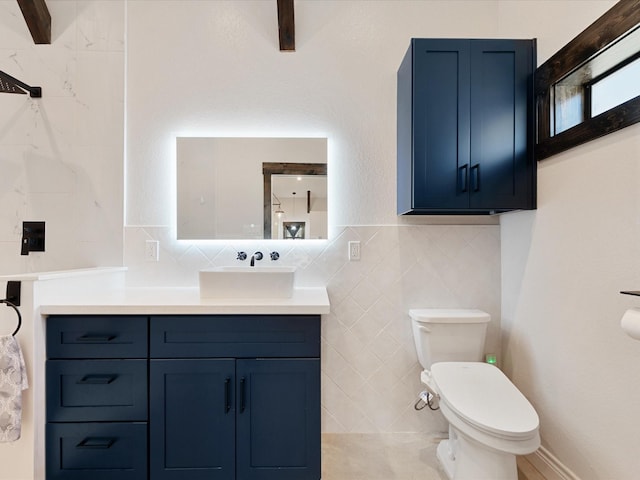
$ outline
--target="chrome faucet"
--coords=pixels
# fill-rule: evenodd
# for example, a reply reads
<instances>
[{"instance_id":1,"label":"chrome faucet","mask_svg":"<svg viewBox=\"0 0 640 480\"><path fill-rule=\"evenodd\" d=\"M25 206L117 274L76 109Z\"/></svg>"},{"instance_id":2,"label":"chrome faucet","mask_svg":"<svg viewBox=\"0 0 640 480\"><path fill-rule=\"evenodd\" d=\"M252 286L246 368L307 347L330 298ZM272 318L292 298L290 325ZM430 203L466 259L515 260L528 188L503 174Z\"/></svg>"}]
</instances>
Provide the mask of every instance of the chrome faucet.
<instances>
[{"instance_id":1,"label":"chrome faucet","mask_svg":"<svg viewBox=\"0 0 640 480\"><path fill-rule=\"evenodd\" d=\"M251 267L255 266L255 260L260 260L264 257L263 256L262 252L258 251L251 256L250 265Z\"/></svg>"}]
</instances>

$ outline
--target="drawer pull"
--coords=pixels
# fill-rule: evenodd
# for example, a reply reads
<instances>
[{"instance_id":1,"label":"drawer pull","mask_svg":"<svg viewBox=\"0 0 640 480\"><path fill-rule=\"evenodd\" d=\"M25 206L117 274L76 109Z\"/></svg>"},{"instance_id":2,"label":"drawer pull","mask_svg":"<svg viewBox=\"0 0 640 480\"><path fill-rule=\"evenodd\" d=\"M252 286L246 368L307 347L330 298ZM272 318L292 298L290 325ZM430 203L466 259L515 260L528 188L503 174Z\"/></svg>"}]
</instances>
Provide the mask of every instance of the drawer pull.
<instances>
[{"instance_id":1,"label":"drawer pull","mask_svg":"<svg viewBox=\"0 0 640 480\"><path fill-rule=\"evenodd\" d=\"M87 437L77 444L75 448L84 449L108 449L115 443L116 439L108 437Z\"/></svg>"},{"instance_id":2,"label":"drawer pull","mask_svg":"<svg viewBox=\"0 0 640 480\"><path fill-rule=\"evenodd\" d=\"M117 335L109 334L95 334L87 333L75 339L80 342L91 342L95 343L102 342L109 342L117 338Z\"/></svg>"},{"instance_id":3,"label":"drawer pull","mask_svg":"<svg viewBox=\"0 0 640 480\"><path fill-rule=\"evenodd\" d=\"M75 383L78 384L109 384L113 382L113 381L117 379L118 375L114 374L94 374L92 375L87 375L82 378Z\"/></svg>"}]
</instances>

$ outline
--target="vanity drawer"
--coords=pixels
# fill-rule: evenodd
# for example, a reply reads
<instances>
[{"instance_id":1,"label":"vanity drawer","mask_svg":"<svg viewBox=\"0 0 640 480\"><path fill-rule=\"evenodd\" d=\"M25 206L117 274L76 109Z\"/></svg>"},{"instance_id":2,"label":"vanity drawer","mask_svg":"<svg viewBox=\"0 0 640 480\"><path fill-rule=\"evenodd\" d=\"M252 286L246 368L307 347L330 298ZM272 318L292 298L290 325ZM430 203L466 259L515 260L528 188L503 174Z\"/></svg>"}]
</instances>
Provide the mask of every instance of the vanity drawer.
<instances>
[{"instance_id":1,"label":"vanity drawer","mask_svg":"<svg viewBox=\"0 0 640 480\"><path fill-rule=\"evenodd\" d=\"M146 358L148 350L147 345L147 317L139 316L77 316L52 316L47 319L47 358Z\"/></svg>"},{"instance_id":2,"label":"vanity drawer","mask_svg":"<svg viewBox=\"0 0 640 480\"><path fill-rule=\"evenodd\" d=\"M51 423L47 425L46 438L46 480L147 480L147 423L107 423L61 424Z\"/></svg>"},{"instance_id":3,"label":"vanity drawer","mask_svg":"<svg viewBox=\"0 0 640 480\"><path fill-rule=\"evenodd\" d=\"M46 364L47 420L57 422L92 421L147 421L147 360L48 360Z\"/></svg>"},{"instance_id":4,"label":"vanity drawer","mask_svg":"<svg viewBox=\"0 0 640 480\"><path fill-rule=\"evenodd\" d=\"M204 315L202 316L154 316L150 318L150 357L155 358L275 357L320 357L320 315L285 315L281 316L267 315Z\"/></svg>"}]
</instances>

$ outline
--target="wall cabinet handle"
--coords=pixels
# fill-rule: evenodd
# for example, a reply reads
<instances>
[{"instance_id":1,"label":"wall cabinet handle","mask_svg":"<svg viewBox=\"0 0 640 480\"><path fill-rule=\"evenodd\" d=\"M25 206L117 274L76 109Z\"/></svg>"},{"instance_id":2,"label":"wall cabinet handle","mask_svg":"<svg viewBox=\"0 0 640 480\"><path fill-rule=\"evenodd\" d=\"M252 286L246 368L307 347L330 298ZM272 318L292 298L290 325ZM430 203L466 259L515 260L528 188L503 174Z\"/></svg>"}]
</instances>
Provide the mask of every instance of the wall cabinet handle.
<instances>
[{"instance_id":1,"label":"wall cabinet handle","mask_svg":"<svg viewBox=\"0 0 640 480\"><path fill-rule=\"evenodd\" d=\"M231 379L230 377L226 377L225 382L225 413L228 413L231 409Z\"/></svg>"},{"instance_id":2,"label":"wall cabinet handle","mask_svg":"<svg viewBox=\"0 0 640 480\"><path fill-rule=\"evenodd\" d=\"M113 382L113 381L117 379L118 375L114 374L90 374L85 376L81 379L77 381L76 380L76 384L109 384Z\"/></svg>"},{"instance_id":3,"label":"wall cabinet handle","mask_svg":"<svg viewBox=\"0 0 640 480\"><path fill-rule=\"evenodd\" d=\"M467 175L468 170L468 166L469 165L465 164L458 168L458 185L460 192L464 193L468 191L467 183L468 173Z\"/></svg>"},{"instance_id":4,"label":"wall cabinet handle","mask_svg":"<svg viewBox=\"0 0 640 480\"><path fill-rule=\"evenodd\" d=\"M116 441L116 439L111 437L87 437L75 446L80 449L109 449Z\"/></svg>"},{"instance_id":5,"label":"wall cabinet handle","mask_svg":"<svg viewBox=\"0 0 640 480\"><path fill-rule=\"evenodd\" d=\"M479 170L480 166L481 165L477 164L472 167L471 166L472 187L474 192L478 192L480 189L480 175Z\"/></svg>"},{"instance_id":6,"label":"wall cabinet handle","mask_svg":"<svg viewBox=\"0 0 640 480\"><path fill-rule=\"evenodd\" d=\"M246 381L245 377L241 377L240 382L240 413L243 413L245 409L245 403L246 385Z\"/></svg>"}]
</instances>

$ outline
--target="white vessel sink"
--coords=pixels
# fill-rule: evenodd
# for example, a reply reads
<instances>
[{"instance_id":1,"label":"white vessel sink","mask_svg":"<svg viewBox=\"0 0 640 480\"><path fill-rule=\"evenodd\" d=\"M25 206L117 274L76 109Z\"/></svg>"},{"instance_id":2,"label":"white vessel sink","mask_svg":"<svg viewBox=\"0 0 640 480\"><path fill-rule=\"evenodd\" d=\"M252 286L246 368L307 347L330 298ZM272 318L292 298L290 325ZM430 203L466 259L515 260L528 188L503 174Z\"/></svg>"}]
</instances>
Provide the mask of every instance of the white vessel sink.
<instances>
[{"instance_id":1,"label":"white vessel sink","mask_svg":"<svg viewBox=\"0 0 640 480\"><path fill-rule=\"evenodd\" d=\"M295 267L279 266L260 267L234 266L225 266L201 270L199 274L200 298L290 298L293 292L293 288Z\"/></svg>"}]
</instances>

